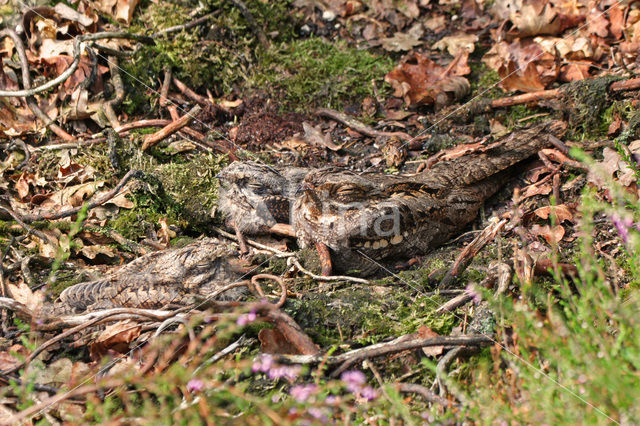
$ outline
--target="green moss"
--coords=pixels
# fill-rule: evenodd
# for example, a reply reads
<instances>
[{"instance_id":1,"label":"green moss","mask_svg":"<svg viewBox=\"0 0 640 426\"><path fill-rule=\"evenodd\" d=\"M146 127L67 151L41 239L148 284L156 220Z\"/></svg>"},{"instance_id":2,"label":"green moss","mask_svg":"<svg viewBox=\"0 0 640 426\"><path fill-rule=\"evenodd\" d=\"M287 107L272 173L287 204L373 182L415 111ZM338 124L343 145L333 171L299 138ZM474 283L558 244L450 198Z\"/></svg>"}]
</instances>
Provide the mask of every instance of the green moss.
<instances>
[{"instance_id":1,"label":"green moss","mask_svg":"<svg viewBox=\"0 0 640 426\"><path fill-rule=\"evenodd\" d=\"M313 286L317 290L317 282L306 279L296 280L296 290L305 295L304 299L300 300L289 299L285 308L315 341L323 347L350 342L360 345L378 342L386 338L415 332L421 326L425 325L440 334L447 335L455 324L454 314L435 314L435 310L444 301L438 296L415 295L416 291L423 293L414 283L408 280L413 285L405 285L395 282L392 289L377 288L384 293L384 297L369 286L361 286L345 283L346 287L331 291L325 289L320 292L311 292L309 288Z\"/></svg>"},{"instance_id":2,"label":"green moss","mask_svg":"<svg viewBox=\"0 0 640 426\"><path fill-rule=\"evenodd\" d=\"M156 173L167 193L180 208L180 217L196 226L211 222L211 210L216 204L218 196L218 179L215 177L226 164L227 160L226 156L216 155L200 155L184 163L170 163L159 166Z\"/></svg>"},{"instance_id":3,"label":"green moss","mask_svg":"<svg viewBox=\"0 0 640 426\"><path fill-rule=\"evenodd\" d=\"M176 77L195 90L209 89L217 96L228 94L249 78L250 70L256 66L258 56L263 49L256 36L239 9L230 2L221 0L208 0L202 15L210 11L218 11L206 24L180 32L156 38L156 45L144 46L135 57L120 64L126 70L122 78L129 89L123 105L128 114L150 110L157 94L148 96L139 88L142 84L156 89L164 66L171 66ZM276 43L290 40L295 34L297 25L296 18L289 12L292 1L265 2L257 0L244 1L258 26L269 38L271 42ZM194 19L190 14L198 5L197 1L180 2L163 2L163 7L150 5L135 16L130 30L137 33L149 33L189 22Z\"/></svg>"},{"instance_id":4,"label":"green moss","mask_svg":"<svg viewBox=\"0 0 640 426\"><path fill-rule=\"evenodd\" d=\"M371 79L381 81L385 74L392 69L393 63L390 58L376 55L364 50L359 50L349 46L345 42L339 41L330 44L317 37L274 46L263 55L259 70L254 71L251 83L253 87L268 91L282 92L284 107L301 111L318 106L325 106L341 109L344 104L358 101L373 94Z\"/></svg>"},{"instance_id":5,"label":"green moss","mask_svg":"<svg viewBox=\"0 0 640 426\"><path fill-rule=\"evenodd\" d=\"M495 99L504 96L504 92L501 88L497 86L501 79L496 71L490 68L485 64L481 62L470 62L469 65L471 72L468 78L471 88L471 98L479 97L482 99Z\"/></svg>"},{"instance_id":6,"label":"green moss","mask_svg":"<svg viewBox=\"0 0 640 426\"><path fill-rule=\"evenodd\" d=\"M620 80L621 76L606 76L597 78L578 81L569 84L563 89L564 103L566 106L569 117L569 122L571 126L569 136L574 139L580 140L592 137L597 137L606 134L605 119L610 102L608 89L609 85L615 81Z\"/></svg>"}]
</instances>

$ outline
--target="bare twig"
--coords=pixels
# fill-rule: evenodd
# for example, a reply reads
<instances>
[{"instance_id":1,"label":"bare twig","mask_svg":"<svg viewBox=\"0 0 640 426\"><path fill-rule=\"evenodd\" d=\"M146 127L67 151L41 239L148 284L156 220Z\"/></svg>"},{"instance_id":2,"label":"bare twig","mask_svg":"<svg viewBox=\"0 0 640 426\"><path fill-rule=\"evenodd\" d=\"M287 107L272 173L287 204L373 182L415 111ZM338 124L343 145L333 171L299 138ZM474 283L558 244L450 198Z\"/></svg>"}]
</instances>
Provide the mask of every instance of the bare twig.
<instances>
[{"instance_id":1,"label":"bare twig","mask_svg":"<svg viewBox=\"0 0 640 426\"><path fill-rule=\"evenodd\" d=\"M104 194L98 199L87 203L87 209L90 210L105 203L117 195L131 178L137 178L142 177L143 172L136 170L130 170L118 183L112 190ZM59 219L75 215L82 210L84 206L80 206L59 212L53 212L49 211L36 214L29 214L21 215L21 219L25 222L29 223L41 220L52 220Z\"/></svg>"},{"instance_id":2,"label":"bare twig","mask_svg":"<svg viewBox=\"0 0 640 426\"><path fill-rule=\"evenodd\" d=\"M277 257L292 257L296 254L282 251L260 243L250 239L246 239L246 243L254 247L259 249L268 251L273 253L277 255ZM238 242L238 238L234 235L223 230L218 228L213 228L214 231L220 235L228 239Z\"/></svg>"},{"instance_id":3,"label":"bare twig","mask_svg":"<svg viewBox=\"0 0 640 426\"><path fill-rule=\"evenodd\" d=\"M116 379L112 378L101 382L102 383L81 386L69 391L65 391L50 397L24 410L23 410L6 420L7 424L19 424L26 419L30 418L47 410L54 405L81 395L92 393L105 388L112 388L124 385L124 380L120 378Z\"/></svg>"},{"instance_id":4,"label":"bare twig","mask_svg":"<svg viewBox=\"0 0 640 426\"><path fill-rule=\"evenodd\" d=\"M430 390L424 386L418 384L402 383L397 383L396 387L399 392L408 393L412 393L417 394L424 398L427 401L431 403L435 403L445 407L449 407L452 403L450 401L437 395Z\"/></svg>"},{"instance_id":5,"label":"bare twig","mask_svg":"<svg viewBox=\"0 0 640 426\"><path fill-rule=\"evenodd\" d=\"M106 116L108 119L113 129L120 127L120 124L114 109L120 106L125 97L124 85L119 70L120 69L118 59L116 56L109 56L107 60L109 65L111 80L114 87L115 94L114 98L104 104L103 108Z\"/></svg>"},{"instance_id":6,"label":"bare twig","mask_svg":"<svg viewBox=\"0 0 640 426\"><path fill-rule=\"evenodd\" d=\"M327 282L334 281L346 281L353 282L361 284L370 284L370 281L360 278L348 276L329 276L317 275L309 271L303 267L299 262L297 258L291 257L288 261L290 265L295 266L299 271L313 279L319 281Z\"/></svg>"},{"instance_id":7,"label":"bare twig","mask_svg":"<svg viewBox=\"0 0 640 426\"><path fill-rule=\"evenodd\" d=\"M493 222L484 229L481 234L476 237L472 242L463 249L441 282L439 288L445 288L451 285L457 276L466 269L466 268L478 252L487 244L494 239L497 234L501 231L508 221L507 219L501 219L501 220Z\"/></svg>"},{"instance_id":8,"label":"bare twig","mask_svg":"<svg viewBox=\"0 0 640 426\"><path fill-rule=\"evenodd\" d=\"M364 135L374 137L398 137L407 141L413 141L415 138L404 132L392 132L378 131L343 113L330 109L322 108L315 111L316 115L327 117L337 121Z\"/></svg>"},{"instance_id":9,"label":"bare twig","mask_svg":"<svg viewBox=\"0 0 640 426\"><path fill-rule=\"evenodd\" d=\"M113 129L120 135L131 130L142 128L153 127L163 127L173 122L171 120L161 119L150 119L146 120L141 120L129 123L124 124L117 128Z\"/></svg>"},{"instance_id":10,"label":"bare twig","mask_svg":"<svg viewBox=\"0 0 640 426\"><path fill-rule=\"evenodd\" d=\"M506 107L540 101L541 100L554 99L560 97L562 92L558 89L553 89L549 90L545 90L507 97L493 100L490 105L493 108L499 108Z\"/></svg>"},{"instance_id":11,"label":"bare twig","mask_svg":"<svg viewBox=\"0 0 640 426\"><path fill-rule=\"evenodd\" d=\"M196 104L192 109L179 119L172 122L157 132L146 137L142 146L142 150L145 151L167 137L176 132L184 127L202 111L202 107Z\"/></svg>"},{"instance_id":12,"label":"bare twig","mask_svg":"<svg viewBox=\"0 0 640 426\"><path fill-rule=\"evenodd\" d=\"M32 96L36 94L50 89L63 82L73 74L79 65L81 52L84 50L83 43L86 41L90 41L102 39L119 38L136 40L136 41L149 44L155 44L154 40L150 37L124 32L100 32L96 33L83 35L75 38L73 60L69 67L61 74L57 77L38 87L29 89L12 91L0 90L0 97L23 97Z\"/></svg>"},{"instance_id":13,"label":"bare twig","mask_svg":"<svg viewBox=\"0 0 640 426\"><path fill-rule=\"evenodd\" d=\"M448 377L448 369L452 362L468 348L462 347L458 347L451 350L441 358L436 367L436 376L438 380L438 384L440 389L440 395L444 396L448 390L450 394L454 396L457 400L464 404L468 402L465 394L459 390L455 383Z\"/></svg>"},{"instance_id":14,"label":"bare twig","mask_svg":"<svg viewBox=\"0 0 640 426\"><path fill-rule=\"evenodd\" d=\"M409 340L403 340L404 335L390 342L380 343L357 349L335 356L325 356L325 354L309 355L279 355L276 357L278 361L296 364L316 364L323 361L330 365L338 364L348 362L352 364L360 360L424 347L437 346L482 346L492 343L493 339L488 336L480 334L472 334L474 335L451 336L440 336L432 338Z\"/></svg>"},{"instance_id":15,"label":"bare twig","mask_svg":"<svg viewBox=\"0 0 640 426\"><path fill-rule=\"evenodd\" d=\"M210 19L215 16L219 14L222 9L217 9L215 11L189 22L185 24L172 26L159 31L153 34L152 38L155 38L164 35L189 29L196 26L206 23Z\"/></svg>"},{"instance_id":16,"label":"bare twig","mask_svg":"<svg viewBox=\"0 0 640 426\"><path fill-rule=\"evenodd\" d=\"M184 83L178 79L174 76L172 79L174 84L183 95L197 103L203 106L212 105L210 101L206 98L196 93L192 90Z\"/></svg>"},{"instance_id":17,"label":"bare twig","mask_svg":"<svg viewBox=\"0 0 640 426\"><path fill-rule=\"evenodd\" d=\"M239 9L242 14L261 44L265 49L269 49L269 43L263 30L258 25L253 16L247 7L242 0L228 0L233 4Z\"/></svg>"},{"instance_id":18,"label":"bare twig","mask_svg":"<svg viewBox=\"0 0 640 426\"><path fill-rule=\"evenodd\" d=\"M283 306L286 300L287 294L287 289L286 285L281 277L275 275L269 274L256 274L251 279L251 284L253 285L260 297L265 298L265 295L261 287L258 282L259 279L270 279L276 281L280 287L281 291L281 295L279 300L274 306L279 309Z\"/></svg>"},{"instance_id":19,"label":"bare twig","mask_svg":"<svg viewBox=\"0 0 640 426\"><path fill-rule=\"evenodd\" d=\"M21 64L23 86L27 90L31 90L31 77L29 73L28 62L23 43L19 36L12 29L6 29L0 32L0 38L7 36L11 38L14 43L17 54ZM68 141L72 141L76 138L70 135L51 120L39 107L36 100L32 95L28 95L26 98L27 105L36 117L42 121L51 131L64 140ZM2 96L2 91L0 89L0 96Z\"/></svg>"},{"instance_id":20,"label":"bare twig","mask_svg":"<svg viewBox=\"0 0 640 426\"><path fill-rule=\"evenodd\" d=\"M320 259L321 267L321 276L333 276L333 268L331 259L331 255L329 249L327 245L321 242L315 242L315 247Z\"/></svg>"}]
</instances>

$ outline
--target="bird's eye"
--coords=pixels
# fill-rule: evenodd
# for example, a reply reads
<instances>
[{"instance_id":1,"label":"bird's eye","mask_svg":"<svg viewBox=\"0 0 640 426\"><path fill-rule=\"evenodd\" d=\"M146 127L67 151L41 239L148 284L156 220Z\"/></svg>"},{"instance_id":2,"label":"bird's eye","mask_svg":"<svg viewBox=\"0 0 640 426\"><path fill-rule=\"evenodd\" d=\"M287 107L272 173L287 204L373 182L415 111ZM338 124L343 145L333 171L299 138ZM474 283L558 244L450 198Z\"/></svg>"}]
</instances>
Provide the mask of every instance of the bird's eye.
<instances>
[{"instance_id":1,"label":"bird's eye","mask_svg":"<svg viewBox=\"0 0 640 426\"><path fill-rule=\"evenodd\" d=\"M335 195L336 199L341 200L345 202L357 201L362 197L363 193L361 188L354 186L349 185L347 186L342 186L336 189Z\"/></svg>"},{"instance_id":2,"label":"bird's eye","mask_svg":"<svg viewBox=\"0 0 640 426\"><path fill-rule=\"evenodd\" d=\"M262 184L258 182L248 182L246 186L249 189L253 192L259 195L263 194L267 192L267 188Z\"/></svg>"}]
</instances>

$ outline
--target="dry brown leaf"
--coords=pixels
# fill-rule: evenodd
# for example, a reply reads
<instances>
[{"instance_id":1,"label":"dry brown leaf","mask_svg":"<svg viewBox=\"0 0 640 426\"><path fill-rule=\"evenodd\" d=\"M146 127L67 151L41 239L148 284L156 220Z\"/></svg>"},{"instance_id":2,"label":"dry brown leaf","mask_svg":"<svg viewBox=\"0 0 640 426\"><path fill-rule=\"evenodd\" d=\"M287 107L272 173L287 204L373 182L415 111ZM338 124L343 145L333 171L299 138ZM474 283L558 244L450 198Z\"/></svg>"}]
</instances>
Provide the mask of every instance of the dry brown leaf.
<instances>
[{"instance_id":1,"label":"dry brown leaf","mask_svg":"<svg viewBox=\"0 0 640 426\"><path fill-rule=\"evenodd\" d=\"M85 200L96 192L98 188L104 186L104 181L99 181L95 182L89 182L82 184L72 186L46 195L46 198L40 203L41 207L53 210L58 210L64 207L76 207L82 205Z\"/></svg>"},{"instance_id":2,"label":"dry brown leaf","mask_svg":"<svg viewBox=\"0 0 640 426\"><path fill-rule=\"evenodd\" d=\"M15 355L19 355L24 358L29 355L29 350L23 346L18 344L10 346L7 351L0 351L0 370L5 371L9 370L21 364L20 358Z\"/></svg>"},{"instance_id":3,"label":"dry brown leaf","mask_svg":"<svg viewBox=\"0 0 640 426\"><path fill-rule=\"evenodd\" d=\"M8 294L15 300L26 306L31 310L34 311L43 305L44 299L44 294L40 291L33 292L27 284L23 280L16 283L7 283Z\"/></svg>"},{"instance_id":4,"label":"dry brown leaf","mask_svg":"<svg viewBox=\"0 0 640 426\"><path fill-rule=\"evenodd\" d=\"M424 32L422 24L418 23L411 27L406 33L396 32L392 38L383 38L381 41L381 45L385 50L397 52L402 51L409 51L423 43L420 39Z\"/></svg>"},{"instance_id":5,"label":"dry brown leaf","mask_svg":"<svg viewBox=\"0 0 640 426\"><path fill-rule=\"evenodd\" d=\"M111 350L119 353L123 353L127 352L129 348L129 344L139 336L142 328L139 324L129 320L124 321L120 321L114 324L107 326L97 339L89 347L91 359L97 361L103 356Z\"/></svg>"},{"instance_id":6,"label":"dry brown leaf","mask_svg":"<svg viewBox=\"0 0 640 426\"><path fill-rule=\"evenodd\" d=\"M416 338L423 339L439 337L440 335L432 330L428 327L424 325L421 325L415 334L417 334ZM442 354L445 346L432 346L430 347L423 347L422 349L423 353L427 356L437 356Z\"/></svg>"},{"instance_id":7,"label":"dry brown leaf","mask_svg":"<svg viewBox=\"0 0 640 426\"><path fill-rule=\"evenodd\" d=\"M131 194L130 188L128 186L120 192L106 203L104 204L112 204L117 206L121 208L130 209L135 208L135 203L130 199L126 197ZM99 196L100 192L98 195Z\"/></svg>"},{"instance_id":8,"label":"dry brown leaf","mask_svg":"<svg viewBox=\"0 0 640 426\"><path fill-rule=\"evenodd\" d=\"M543 225L533 224L530 230L531 234L537 237L543 237L548 243L552 245L557 244L561 241L565 234L565 230L563 226L558 224L552 228L548 225Z\"/></svg>"},{"instance_id":9,"label":"dry brown leaf","mask_svg":"<svg viewBox=\"0 0 640 426\"><path fill-rule=\"evenodd\" d=\"M435 33L439 33L446 28L446 19L444 15L439 15L428 18L424 22L424 27Z\"/></svg>"},{"instance_id":10,"label":"dry brown leaf","mask_svg":"<svg viewBox=\"0 0 640 426\"><path fill-rule=\"evenodd\" d=\"M566 82L578 81L586 79L590 77L589 71L592 65L590 62L585 61L580 63L573 63L564 65L561 67L559 76L561 81Z\"/></svg>"},{"instance_id":11,"label":"dry brown leaf","mask_svg":"<svg viewBox=\"0 0 640 426\"><path fill-rule=\"evenodd\" d=\"M502 79L501 86L507 91L516 90L527 92L539 91L544 89L557 78L559 71L558 66L553 55L544 52L540 46L536 43L531 41L521 42L519 40L509 45L509 56L506 62L503 62L498 69L498 73Z\"/></svg>"},{"instance_id":12,"label":"dry brown leaf","mask_svg":"<svg viewBox=\"0 0 640 426\"><path fill-rule=\"evenodd\" d=\"M597 8L596 2L590 2L589 9L586 20L587 20L587 28L589 32L603 38L608 36L609 32L609 22L607 18L603 12Z\"/></svg>"},{"instance_id":13,"label":"dry brown leaf","mask_svg":"<svg viewBox=\"0 0 640 426\"><path fill-rule=\"evenodd\" d=\"M419 53L414 53L410 55L384 77L394 90L394 96L402 97L408 105L433 104L442 106L465 97L470 88L468 81L460 76L468 70L466 60L469 55L465 52L454 59L446 69L440 66L425 56Z\"/></svg>"},{"instance_id":14,"label":"dry brown leaf","mask_svg":"<svg viewBox=\"0 0 640 426\"><path fill-rule=\"evenodd\" d=\"M96 8L104 13L109 15L116 19L117 21L125 23L130 23L136 7L141 0L98 0L91 3L96 7Z\"/></svg>"},{"instance_id":15,"label":"dry brown leaf","mask_svg":"<svg viewBox=\"0 0 640 426\"><path fill-rule=\"evenodd\" d=\"M478 35L465 33L460 32L453 35L444 37L433 45L432 48L442 50L442 51L447 50L449 54L455 57L463 51L463 50L469 53L473 52L475 48L475 44L478 40Z\"/></svg>"},{"instance_id":16,"label":"dry brown leaf","mask_svg":"<svg viewBox=\"0 0 640 426\"><path fill-rule=\"evenodd\" d=\"M93 260L99 255L103 255L110 259L116 259L118 256L116 250L111 247L104 245L92 245L88 246L84 244L80 250L80 253L87 258Z\"/></svg>"},{"instance_id":17,"label":"dry brown leaf","mask_svg":"<svg viewBox=\"0 0 640 426\"><path fill-rule=\"evenodd\" d=\"M541 218L547 219L550 215L554 217L555 223L562 223L563 221L567 221L574 222L573 214L571 210L567 205L561 204L562 205L548 206L542 207L535 210L534 213Z\"/></svg>"},{"instance_id":18,"label":"dry brown leaf","mask_svg":"<svg viewBox=\"0 0 640 426\"><path fill-rule=\"evenodd\" d=\"M341 146L334 144L331 139L331 135L323 133L319 126L315 127L310 124L306 122L303 122L303 128L305 133L304 138L310 145L328 148L333 151L338 151L341 147Z\"/></svg>"},{"instance_id":19,"label":"dry brown leaf","mask_svg":"<svg viewBox=\"0 0 640 426\"><path fill-rule=\"evenodd\" d=\"M545 183L540 185L535 184L527 186L523 192L520 198L523 199L529 198L538 195L546 195L552 192L552 187L549 183Z\"/></svg>"}]
</instances>

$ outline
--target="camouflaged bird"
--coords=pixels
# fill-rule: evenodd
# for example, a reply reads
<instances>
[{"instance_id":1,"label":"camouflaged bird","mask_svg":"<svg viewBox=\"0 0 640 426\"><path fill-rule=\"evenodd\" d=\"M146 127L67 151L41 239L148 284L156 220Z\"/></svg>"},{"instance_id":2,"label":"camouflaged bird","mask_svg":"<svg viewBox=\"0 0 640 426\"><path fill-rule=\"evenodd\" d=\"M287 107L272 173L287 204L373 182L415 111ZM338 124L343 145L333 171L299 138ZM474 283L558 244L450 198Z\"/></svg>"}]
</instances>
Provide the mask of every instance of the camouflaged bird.
<instances>
[{"instance_id":1,"label":"camouflaged bird","mask_svg":"<svg viewBox=\"0 0 640 426\"><path fill-rule=\"evenodd\" d=\"M430 251L449 240L475 219L485 200L495 193L514 171L516 165L550 144L549 135L558 136L565 130L565 123L558 121L551 121L513 132L478 151L447 161L436 163L432 168L411 176L394 176L378 174L358 174L331 168L318 170L308 173L302 184L303 194L296 199L293 209L292 222L299 243L303 246L321 242L330 248L335 268L346 270L358 269L364 274L378 269L380 259L392 257L405 257Z\"/></svg>"},{"instance_id":2,"label":"camouflaged bird","mask_svg":"<svg viewBox=\"0 0 640 426\"><path fill-rule=\"evenodd\" d=\"M181 248L149 253L136 259L105 277L97 280L76 284L66 289L61 293L59 302L43 307L40 317L51 317L121 307L157 309L170 304L189 305L202 298L208 297L225 286L237 281L245 271L235 258L238 253L225 243L213 238L205 238ZM237 299L243 293L238 289L231 289L218 296L224 299Z\"/></svg>"},{"instance_id":3,"label":"camouflaged bird","mask_svg":"<svg viewBox=\"0 0 640 426\"><path fill-rule=\"evenodd\" d=\"M277 223L289 223L291 205L302 180L311 169L294 167L273 167L255 162L234 162L223 170L218 176L220 183L219 209L228 216L228 223L231 227L248 234L257 234L264 233Z\"/></svg>"},{"instance_id":4,"label":"camouflaged bird","mask_svg":"<svg viewBox=\"0 0 640 426\"><path fill-rule=\"evenodd\" d=\"M236 179L235 196L222 195L221 204L236 223L242 224L249 233L267 217L276 217L284 222L286 209L271 212L268 206L278 204L267 200L286 198L291 205L289 220L295 230L299 244L303 246L321 243L330 248L334 266L341 270L359 270L363 275L378 270L378 261L391 257L406 257L419 253L426 253L447 241L465 228L477 215L485 200L495 193L515 170L517 165L550 144L549 135L559 136L564 132L565 124L559 121L550 121L519 130L488 144L484 148L461 157L437 163L426 171L411 175L388 175L377 173L360 174L339 168L309 169L296 169L292 182L288 181L281 169L266 168L256 163L235 163L228 167L241 171L243 179ZM260 189L254 192L250 184ZM258 204L262 210L253 209ZM305 178L299 182L301 174Z\"/></svg>"}]
</instances>

